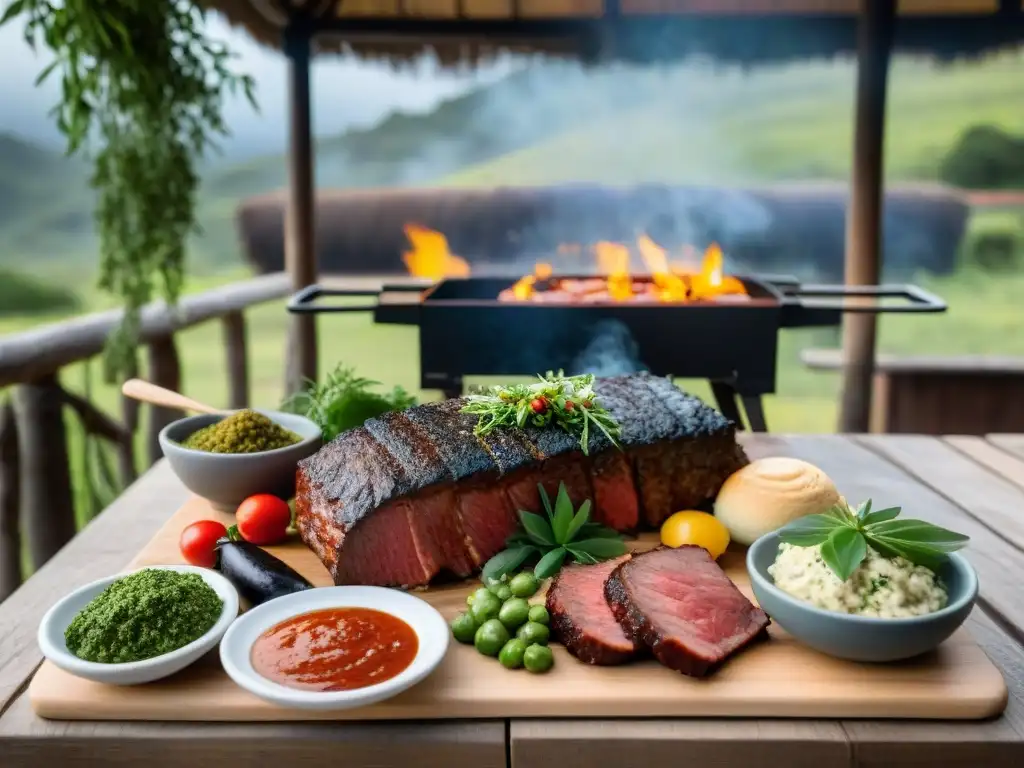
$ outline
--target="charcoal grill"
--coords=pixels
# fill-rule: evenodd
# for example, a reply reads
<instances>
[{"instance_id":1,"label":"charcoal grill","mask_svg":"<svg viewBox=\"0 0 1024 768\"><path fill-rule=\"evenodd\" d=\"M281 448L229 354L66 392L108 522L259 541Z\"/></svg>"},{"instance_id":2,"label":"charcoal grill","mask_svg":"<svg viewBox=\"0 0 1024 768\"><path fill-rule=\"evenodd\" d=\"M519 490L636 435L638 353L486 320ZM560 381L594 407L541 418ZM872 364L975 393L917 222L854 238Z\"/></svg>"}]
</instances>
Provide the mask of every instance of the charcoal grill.
<instances>
[{"instance_id":1,"label":"charcoal grill","mask_svg":"<svg viewBox=\"0 0 1024 768\"><path fill-rule=\"evenodd\" d=\"M776 392L778 334L782 328L839 327L843 313L938 313L946 310L943 300L914 285L852 287L840 285L805 285L790 276L738 276L750 297L743 301L713 300L672 303L604 302L598 303L499 302L498 295L516 281L510 277L476 277L444 279L425 289L422 285L384 285L378 290L344 289L313 285L291 296L287 311L295 313L372 312L375 323L418 325L422 388L442 389L448 397L461 394L465 376L520 376L561 369L571 373L597 335L613 327L630 339L632 356L653 374L708 380L720 411L742 428L741 403L751 431L767 431L761 396ZM372 303L341 303L332 298L373 298ZM898 303L881 304L887 298Z\"/></svg>"}]
</instances>

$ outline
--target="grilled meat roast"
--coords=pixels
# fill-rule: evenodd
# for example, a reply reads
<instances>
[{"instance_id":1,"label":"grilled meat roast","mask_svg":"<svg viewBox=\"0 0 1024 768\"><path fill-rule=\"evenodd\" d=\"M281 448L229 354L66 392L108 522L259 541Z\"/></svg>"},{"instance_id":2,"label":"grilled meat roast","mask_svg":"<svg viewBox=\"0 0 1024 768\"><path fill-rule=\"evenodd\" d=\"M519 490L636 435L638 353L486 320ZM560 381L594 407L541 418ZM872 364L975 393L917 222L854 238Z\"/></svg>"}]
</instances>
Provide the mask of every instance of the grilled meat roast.
<instances>
[{"instance_id":1,"label":"grilled meat roast","mask_svg":"<svg viewBox=\"0 0 1024 768\"><path fill-rule=\"evenodd\" d=\"M637 554L617 565L604 585L605 596L612 612L625 632L638 646L646 646L663 665L688 675L700 677L710 673L730 656L753 641L767 636L768 616L745 597L704 548L688 545L678 548L660 547L641 554Z\"/></svg>"},{"instance_id":2,"label":"grilled meat roast","mask_svg":"<svg viewBox=\"0 0 1024 768\"><path fill-rule=\"evenodd\" d=\"M457 398L387 413L343 434L298 465L295 520L303 540L329 569L335 583L409 587L428 584L439 572L468 577L504 547L505 540L518 526L517 510L540 511L538 482L553 496L562 480L575 503L593 499L592 519L625 533L658 527L674 510L694 507L715 495L728 475L747 463L747 457L735 441L734 424L699 400L680 391L667 379L644 374L597 380L595 390L620 427L620 451L595 429L585 456L576 437L558 428L499 429L485 436L473 435L477 417L459 412L466 400Z\"/></svg>"},{"instance_id":3,"label":"grilled meat roast","mask_svg":"<svg viewBox=\"0 0 1024 768\"><path fill-rule=\"evenodd\" d=\"M551 618L551 628L555 638L574 656L585 663L605 666L625 663L637 655L638 648L633 639L628 637L617 621L605 597L605 583L615 569L631 555L592 565L570 565L562 568L552 581L546 596L546 606Z\"/></svg>"}]
</instances>

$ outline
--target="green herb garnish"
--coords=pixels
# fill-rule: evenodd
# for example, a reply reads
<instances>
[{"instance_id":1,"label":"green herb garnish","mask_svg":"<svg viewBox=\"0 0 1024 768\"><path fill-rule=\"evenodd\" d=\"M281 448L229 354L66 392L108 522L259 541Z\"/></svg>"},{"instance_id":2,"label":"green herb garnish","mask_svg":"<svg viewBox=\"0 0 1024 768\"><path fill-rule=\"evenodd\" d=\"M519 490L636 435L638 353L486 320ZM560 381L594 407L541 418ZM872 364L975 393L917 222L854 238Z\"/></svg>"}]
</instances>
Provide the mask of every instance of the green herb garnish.
<instances>
[{"instance_id":1,"label":"green herb garnish","mask_svg":"<svg viewBox=\"0 0 1024 768\"><path fill-rule=\"evenodd\" d=\"M538 484L539 493L546 515L533 513L522 510L518 511L521 527L506 540L506 549L491 558L483 567L482 575L484 583L489 583L513 571L529 560L539 558L534 569L536 579L545 579L555 574L568 559L585 564L594 564L625 554L626 547L622 536L612 529L589 520L591 500L584 501L576 511L564 483L560 483L554 506L542 485Z\"/></svg>"},{"instance_id":2,"label":"green herb garnish","mask_svg":"<svg viewBox=\"0 0 1024 768\"><path fill-rule=\"evenodd\" d=\"M941 565L947 554L963 548L970 538L924 521L909 519L897 520L901 508L894 507L873 511L869 499L854 512L845 502L834 506L824 513L800 518L780 529L779 535L782 542L801 547L820 545L822 560L843 581L848 580L865 557L868 545L885 557L892 558L901 557L916 565L924 566L934 571Z\"/></svg>"},{"instance_id":3,"label":"green herb garnish","mask_svg":"<svg viewBox=\"0 0 1024 768\"><path fill-rule=\"evenodd\" d=\"M601 431L613 445L618 446L619 427L610 414L598 401L598 397L593 388L594 376L590 374L567 377L560 370L557 375L550 371L535 383L493 387L485 394L469 395L462 412L480 416L474 434L484 435L500 427L523 427L529 424L538 427L557 425L573 435L579 435L583 454L588 454L590 431L592 425Z\"/></svg>"},{"instance_id":4,"label":"green herb garnish","mask_svg":"<svg viewBox=\"0 0 1024 768\"><path fill-rule=\"evenodd\" d=\"M370 391L372 387L379 386L379 382L356 376L352 368L341 363L321 384L309 380L306 390L290 397L280 406L284 411L305 416L320 426L325 441L330 441L343 432L362 425L366 420L390 411L405 409L416 405L416 399L398 385L388 394L380 394Z\"/></svg>"}]
</instances>

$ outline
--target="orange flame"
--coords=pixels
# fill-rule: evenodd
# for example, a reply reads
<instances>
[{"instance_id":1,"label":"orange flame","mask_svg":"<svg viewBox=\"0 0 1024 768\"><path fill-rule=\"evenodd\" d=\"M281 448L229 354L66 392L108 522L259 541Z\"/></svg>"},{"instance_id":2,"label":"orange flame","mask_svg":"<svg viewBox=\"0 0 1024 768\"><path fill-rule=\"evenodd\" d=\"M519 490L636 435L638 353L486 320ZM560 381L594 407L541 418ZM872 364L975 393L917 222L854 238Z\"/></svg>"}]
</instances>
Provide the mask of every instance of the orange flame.
<instances>
[{"instance_id":1,"label":"orange flame","mask_svg":"<svg viewBox=\"0 0 1024 768\"><path fill-rule=\"evenodd\" d=\"M465 260L451 253L446 237L441 233L417 224L405 224L404 231L413 249L403 254L403 259L409 272L413 276L437 280L446 277L468 277L470 273L469 265Z\"/></svg>"},{"instance_id":2,"label":"orange flame","mask_svg":"<svg viewBox=\"0 0 1024 768\"><path fill-rule=\"evenodd\" d=\"M594 244L593 251L602 279L555 278L553 264L546 262L537 262L533 272L521 278L501 296L502 300L527 301L538 299L541 293L555 300L628 302L638 300L677 303L715 299L722 296L744 297L748 294L741 280L724 273L724 255L718 243L713 243L701 254L691 246L684 246L681 259L672 259L666 250L647 235L641 235L636 241L636 249L647 270L647 275L632 275L630 271L631 248L624 244L604 241ZM411 275L435 280L447 277L469 277L471 268L465 260L451 253L447 240L442 233L411 223L405 225L405 232L412 247L402 255ZM581 245L569 244L558 247L558 255L581 253Z\"/></svg>"}]
</instances>

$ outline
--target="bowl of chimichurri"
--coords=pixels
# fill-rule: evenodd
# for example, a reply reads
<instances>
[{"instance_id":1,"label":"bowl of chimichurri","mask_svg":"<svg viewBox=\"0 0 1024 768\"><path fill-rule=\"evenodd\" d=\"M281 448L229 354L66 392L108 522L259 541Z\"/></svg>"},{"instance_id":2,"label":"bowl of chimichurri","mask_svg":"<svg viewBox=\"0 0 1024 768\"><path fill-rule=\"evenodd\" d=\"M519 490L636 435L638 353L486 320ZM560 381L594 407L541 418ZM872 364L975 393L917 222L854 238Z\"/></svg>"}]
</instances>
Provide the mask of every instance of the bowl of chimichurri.
<instances>
[{"instance_id":1,"label":"bowl of chimichurri","mask_svg":"<svg viewBox=\"0 0 1024 768\"><path fill-rule=\"evenodd\" d=\"M216 508L232 511L248 496L265 493L287 499L294 495L294 483L298 462L316 452L322 446L322 434L319 426L309 419L300 415L256 409L248 409L230 414L203 414L180 419L166 426L159 434L160 446L173 471L190 491L208 500Z\"/></svg>"}]
</instances>

